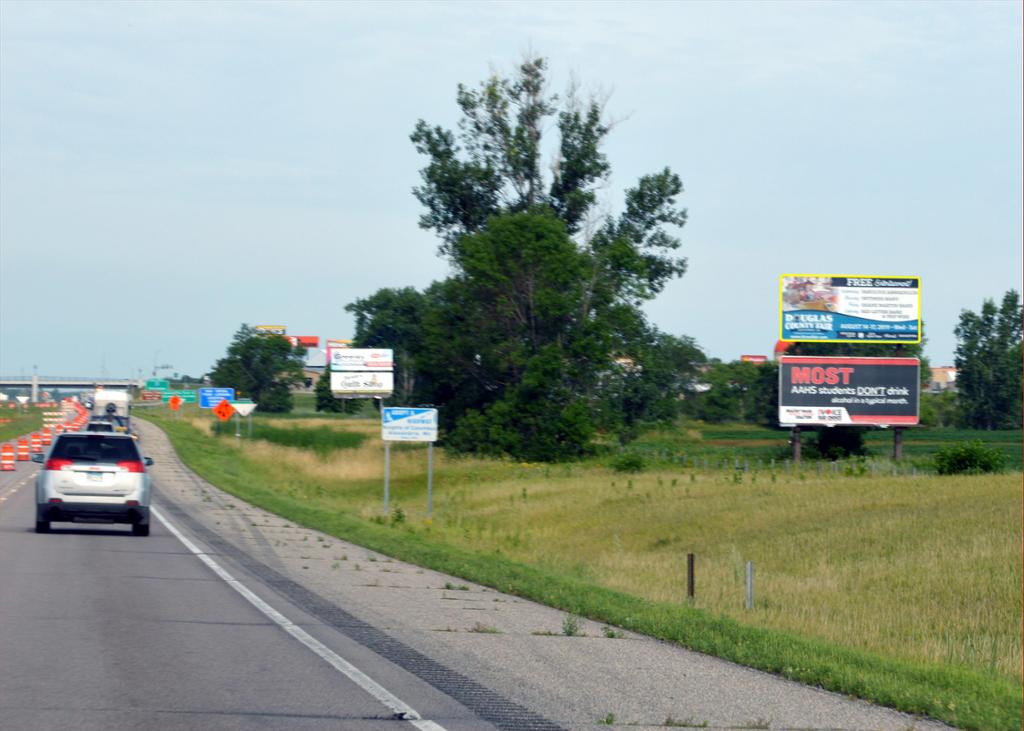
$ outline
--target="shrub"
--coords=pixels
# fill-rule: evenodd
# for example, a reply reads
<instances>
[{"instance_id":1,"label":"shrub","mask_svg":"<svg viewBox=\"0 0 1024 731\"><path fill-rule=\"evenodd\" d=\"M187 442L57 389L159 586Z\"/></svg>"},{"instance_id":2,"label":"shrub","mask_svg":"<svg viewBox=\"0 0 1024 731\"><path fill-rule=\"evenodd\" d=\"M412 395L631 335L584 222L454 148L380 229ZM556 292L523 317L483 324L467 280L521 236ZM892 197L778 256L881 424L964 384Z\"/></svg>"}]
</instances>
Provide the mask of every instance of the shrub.
<instances>
[{"instance_id":1,"label":"shrub","mask_svg":"<svg viewBox=\"0 0 1024 731\"><path fill-rule=\"evenodd\" d=\"M823 427L818 430L815 442L810 446L821 458L834 461L853 456L863 455L866 451L864 439L864 429L856 427Z\"/></svg>"},{"instance_id":2,"label":"shrub","mask_svg":"<svg viewBox=\"0 0 1024 731\"><path fill-rule=\"evenodd\" d=\"M1003 467L1005 457L998 449L986 447L979 439L942 448L935 454L935 463L938 473L943 475L960 474L973 474L999 472Z\"/></svg>"},{"instance_id":3,"label":"shrub","mask_svg":"<svg viewBox=\"0 0 1024 731\"><path fill-rule=\"evenodd\" d=\"M614 471L625 473L639 472L643 471L645 465L643 457L639 454L634 452L623 452L616 456L611 461L610 466Z\"/></svg>"}]
</instances>

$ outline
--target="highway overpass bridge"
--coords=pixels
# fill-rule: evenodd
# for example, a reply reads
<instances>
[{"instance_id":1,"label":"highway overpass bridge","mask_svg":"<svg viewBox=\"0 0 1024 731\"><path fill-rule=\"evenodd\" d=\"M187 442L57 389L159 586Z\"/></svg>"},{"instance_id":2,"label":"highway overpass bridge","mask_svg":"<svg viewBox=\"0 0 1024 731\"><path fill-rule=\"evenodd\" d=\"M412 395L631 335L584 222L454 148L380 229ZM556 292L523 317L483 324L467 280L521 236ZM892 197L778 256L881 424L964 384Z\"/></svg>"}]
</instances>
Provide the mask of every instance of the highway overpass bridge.
<instances>
[{"instance_id":1,"label":"highway overpass bridge","mask_svg":"<svg viewBox=\"0 0 1024 731\"><path fill-rule=\"evenodd\" d=\"M34 375L30 376L0 376L0 392L20 391L28 390L31 402L39 401L39 395L41 391L50 390L91 390L98 386L102 386L106 388L129 388L141 385L140 381L135 378L85 377L54 377Z\"/></svg>"}]
</instances>

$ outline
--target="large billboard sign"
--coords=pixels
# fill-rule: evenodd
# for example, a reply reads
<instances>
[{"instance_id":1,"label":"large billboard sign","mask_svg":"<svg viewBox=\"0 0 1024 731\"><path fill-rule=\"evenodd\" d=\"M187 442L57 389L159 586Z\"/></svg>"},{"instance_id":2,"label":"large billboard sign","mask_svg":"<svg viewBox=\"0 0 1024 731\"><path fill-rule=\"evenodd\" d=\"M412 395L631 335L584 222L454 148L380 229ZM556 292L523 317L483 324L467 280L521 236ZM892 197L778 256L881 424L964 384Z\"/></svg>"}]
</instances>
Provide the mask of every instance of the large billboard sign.
<instances>
[{"instance_id":1,"label":"large billboard sign","mask_svg":"<svg viewBox=\"0 0 1024 731\"><path fill-rule=\"evenodd\" d=\"M330 370L335 371L341 371L362 372L366 371L389 372L393 370L393 349L329 348L329 354Z\"/></svg>"},{"instance_id":2,"label":"large billboard sign","mask_svg":"<svg viewBox=\"0 0 1024 731\"><path fill-rule=\"evenodd\" d=\"M270 334L286 336L287 332L286 326L282 325L256 325L254 329L261 334Z\"/></svg>"},{"instance_id":3,"label":"large billboard sign","mask_svg":"<svg viewBox=\"0 0 1024 731\"><path fill-rule=\"evenodd\" d=\"M920 281L918 277L895 276L842 276L811 274L783 275L780 279L780 341L919 343L921 339L920 304Z\"/></svg>"},{"instance_id":4,"label":"large billboard sign","mask_svg":"<svg viewBox=\"0 0 1024 731\"><path fill-rule=\"evenodd\" d=\"M915 358L881 358L781 356L779 373L779 422L784 426L819 425L834 426L853 425L900 426L915 425L919 422L920 362Z\"/></svg>"},{"instance_id":5,"label":"large billboard sign","mask_svg":"<svg viewBox=\"0 0 1024 731\"><path fill-rule=\"evenodd\" d=\"M377 397L382 398L390 396L393 391L393 374L389 372L336 372L331 372L330 381L331 391L336 395L342 397Z\"/></svg>"}]
</instances>

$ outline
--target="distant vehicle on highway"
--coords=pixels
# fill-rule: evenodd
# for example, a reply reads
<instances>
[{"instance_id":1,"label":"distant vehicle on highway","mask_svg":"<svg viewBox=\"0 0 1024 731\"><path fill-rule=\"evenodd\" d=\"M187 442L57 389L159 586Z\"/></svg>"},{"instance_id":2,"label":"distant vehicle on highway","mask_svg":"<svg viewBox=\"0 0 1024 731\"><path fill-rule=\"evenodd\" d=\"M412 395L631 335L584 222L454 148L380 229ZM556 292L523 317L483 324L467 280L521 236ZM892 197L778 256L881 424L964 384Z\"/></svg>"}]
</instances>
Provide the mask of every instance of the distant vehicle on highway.
<instances>
[{"instance_id":1,"label":"distant vehicle on highway","mask_svg":"<svg viewBox=\"0 0 1024 731\"><path fill-rule=\"evenodd\" d=\"M150 531L150 477L146 468L153 463L151 458L141 456L135 440L127 434L82 431L58 435L47 455L33 454L33 460L44 465L36 476L36 533L49 533L51 522L97 522L131 524L133 535L148 536Z\"/></svg>"},{"instance_id":2,"label":"distant vehicle on highway","mask_svg":"<svg viewBox=\"0 0 1024 731\"><path fill-rule=\"evenodd\" d=\"M115 430L114 426L110 421L102 420L90 420L86 426L85 431L98 432L114 432Z\"/></svg>"},{"instance_id":3,"label":"distant vehicle on highway","mask_svg":"<svg viewBox=\"0 0 1024 731\"><path fill-rule=\"evenodd\" d=\"M92 418L100 420L107 420L113 424L115 432L130 432L131 428L130 423L132 400L130 393L125 390L115 389L97 388L93 395L91 408Z\"/></svg>"}]
</instances>

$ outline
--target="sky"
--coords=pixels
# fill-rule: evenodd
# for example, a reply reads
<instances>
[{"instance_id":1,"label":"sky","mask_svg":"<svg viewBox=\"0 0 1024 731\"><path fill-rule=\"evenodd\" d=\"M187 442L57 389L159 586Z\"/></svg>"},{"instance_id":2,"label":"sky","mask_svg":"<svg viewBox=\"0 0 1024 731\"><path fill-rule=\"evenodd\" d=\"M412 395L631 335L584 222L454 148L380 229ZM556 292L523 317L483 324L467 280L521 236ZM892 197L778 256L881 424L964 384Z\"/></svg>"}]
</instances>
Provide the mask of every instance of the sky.
<instances>
[{"instance_id":1,"label":"sky","mask_svg":"<svg viewBox=\"0 0 1024 731\"><path fill-rule=\"evenodd\" d=\"M607 114L617 122L604 147L613 171L600 200L612 214L621 210L622 193L643 175L669 167L682 178L689 221L678 233L689 270L645 308L651 321L665 332L693 337L710 358L771 353L779 333L779 275L786 273L920 276L928 356L934 365L952 364L958 314L1022 286L1022 4L1018 2L593 2L352 2L55 2L0 0L0 375L135 376L207 373L242 323L286 325L290 334L349 339L355 326L344 305L386 287L423 287L450 274L433 234L417 227L421 208L411 192L425 163L408 139L418 119L455 128L457 84L475 85L493 72L510 73L526 52L549 59L551 92L563 92L574 76L592 93L608 95Z\"/></svg>"}]
</instances>

